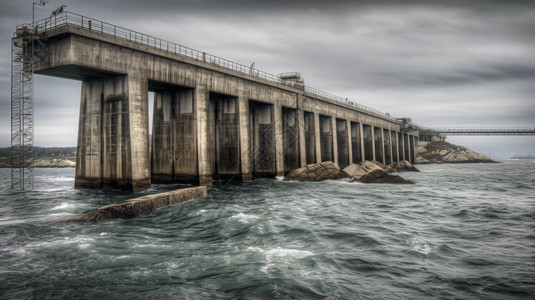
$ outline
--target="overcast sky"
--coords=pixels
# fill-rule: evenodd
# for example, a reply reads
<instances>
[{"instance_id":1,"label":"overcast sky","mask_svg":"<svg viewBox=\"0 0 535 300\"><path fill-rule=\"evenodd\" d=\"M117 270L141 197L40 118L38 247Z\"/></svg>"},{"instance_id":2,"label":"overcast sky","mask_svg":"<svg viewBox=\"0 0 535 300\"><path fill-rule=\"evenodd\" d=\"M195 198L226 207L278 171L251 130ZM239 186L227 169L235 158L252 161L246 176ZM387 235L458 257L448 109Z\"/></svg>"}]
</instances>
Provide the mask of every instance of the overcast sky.
<instances>
[{"instance_id":1,"label":"overcast sky","mask_svg":"<svg viewBox=\"0 0 535 300\"><path fill-rule=\"evenodd\" d=\"M36 19L47 17L57 7L66 3L67 10L141 32L247 65L255 62L256 68L274 74L292 71L301 72L307 85L338 95L398 117L412 117L415 123L434 128L535 128L535 1L318 1L257 1L235 0L158 1L120 0L51 1L44 7L35 6ZM35 146L76 146L81 82L36 75L35 80ZM0 4L0 137L0 147L10 146L10 40L17 24L31 21L33 0L3 0ZM448 141L466 146L497 159L507 158L514 154L535 153L535 137L449 137Z\"/></svg>"}]
</instances>

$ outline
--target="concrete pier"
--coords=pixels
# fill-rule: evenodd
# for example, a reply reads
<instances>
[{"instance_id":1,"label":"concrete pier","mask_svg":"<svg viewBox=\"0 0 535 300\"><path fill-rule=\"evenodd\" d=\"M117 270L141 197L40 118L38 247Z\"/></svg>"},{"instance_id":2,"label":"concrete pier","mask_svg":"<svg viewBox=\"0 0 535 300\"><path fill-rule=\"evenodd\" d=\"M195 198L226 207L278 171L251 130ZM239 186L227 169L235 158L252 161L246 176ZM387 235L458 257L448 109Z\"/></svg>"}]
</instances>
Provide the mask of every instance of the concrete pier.
<instances>
[{"instance_id":1,"label":"concrete pier","mask_svg":"<svg viewBox=\"0 0 535 300\"><path fill-rule=\"evenodd\" d=\"M151 182L168 183L183 182L198 185L211 185L213 180L226 179L247 181L255 177L281 176L292 170L311 163L331 161L342 167L365 160L375 160L388 164L404 159L414 159L418 132L402 133L403 122L309 92L301 86L294 86L266 80L253 73L245 74L218 66L199 58L192 58L116 37L73 26L61 26L46 32L47 56L36 65L36 73L82 81L77 165L75 185L82 188L115 188L133 191L139 191L150 187ZM148 91L155 93L152 140L152 151L149 151L148 110Z\"/></svg>"}]
</instances>

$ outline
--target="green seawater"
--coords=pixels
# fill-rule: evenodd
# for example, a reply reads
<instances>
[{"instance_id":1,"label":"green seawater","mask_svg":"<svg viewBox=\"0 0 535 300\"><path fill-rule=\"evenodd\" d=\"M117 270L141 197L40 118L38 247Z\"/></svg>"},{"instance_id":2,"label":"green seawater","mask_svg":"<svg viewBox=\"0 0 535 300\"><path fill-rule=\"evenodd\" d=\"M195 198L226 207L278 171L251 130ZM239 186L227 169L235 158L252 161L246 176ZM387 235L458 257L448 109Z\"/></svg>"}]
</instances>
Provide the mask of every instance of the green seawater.
<instances>
[{"instance_id":1,"label":"green seawater","mask_svg":"<svg viewBox=\"0 0 535 300\"><path fill-rule=\"evenodd\" d=\"M134 195L115 191L74 190L74 169L35 169L35 191L15 192L10 189L10 169L0 169L0 299L430 299L533 299L535 292L535 165L532 161L506 161L498 164L420 165L421 173L401 173L403 177L414 181L415 185L361 184L340 180L315 183L286 182L276 179L263 179L237 184L215 184L209 191L208 197L161 209L143 217L105 221L100 223L75 223L50 225L46 223L107 204L150 193L171 189L178 186L154 185L150 191Z\"/></svg>"}]
</instances>

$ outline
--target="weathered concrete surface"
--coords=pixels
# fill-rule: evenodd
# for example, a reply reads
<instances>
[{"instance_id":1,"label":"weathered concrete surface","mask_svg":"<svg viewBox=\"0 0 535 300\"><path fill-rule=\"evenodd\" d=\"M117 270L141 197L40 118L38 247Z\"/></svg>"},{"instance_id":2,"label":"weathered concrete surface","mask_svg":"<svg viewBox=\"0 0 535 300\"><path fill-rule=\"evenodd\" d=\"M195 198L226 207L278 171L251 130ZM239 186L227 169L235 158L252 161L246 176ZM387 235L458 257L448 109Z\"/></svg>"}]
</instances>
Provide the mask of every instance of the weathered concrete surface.
<instances>
[{"instance_id":1,"label":"weathered concrete surface","mask_svg":"<svg viewBox=\"0 0 535 300\"><path fill-rule=\"evenodd\" d=\"M287 174L284 180L287 181L300 181L313 182L326 180L331 179L338 179L345 178L346 176L337 165L330 161L320 163L316 164L310 164L298 169L296 169Z\"/></svg>"},{"instance_id":2,"label":"weathered concrete surface","mask_svg":"<svg viewBox=\"0 0 535 300\"><path fill-rule=\"evenodd\" d=\"M437 163L494 163L496 162L484 155L475 152L467 148L440 141L436 141L423 144L426 145L418 148L418 153L416 156L416 164Z\"/></svg>"},{"instance_id":3,"label":"weathered concrete surface","mask_svg":"<svg viewBox=\"0 0 535 300\"><path fill-rule=\"evenodd\" d=\"M193 199L207 196L207 188L204 186L200 186L156 194L149 195L132 199L118 203L108 205L92 210L83 213L72 217L52 222L52 224L58 223L75 222L97 222L108 219L123 218L129 218L148 214L153 211L160 208L181 203Z\"/></svg>"},{"instance_id":4,"label":"weathered concrete surface","mask_svg":"<svg viewBox=\"0 0 535 300\"><path fill-rule=\"evenodd\" d=\"M189 58L177 54L119 38L72 26L62 26L46 32L48 55L39 62L35 69L35 73L74 79L83 80L76 180L77 187L116 188L137 191L150 187L151 180L167 182L190 181L202 185L211 185L212 179L226 176L248 180L255 176L283 175L287 171L306 164L330 161L343 166L366 159L385 162L385 154L407 153L406 160L410 160L409 139L414 140L413 135L408 136L403 150L393 143L385 145L385 133L402 134L402 123L368 111L310 93L303 89L264 80L253 74L245 74L216 66L202 60ZM149 157L148 138L148 91L153 91L163 107L156 107L153 129L163 131L153 133L153 147L158 147ZM269 109L270 122L250 124L250 104L260 103ZM272 141L273 145L264 151L257 136Z\"/></svg>"}]
</instances>

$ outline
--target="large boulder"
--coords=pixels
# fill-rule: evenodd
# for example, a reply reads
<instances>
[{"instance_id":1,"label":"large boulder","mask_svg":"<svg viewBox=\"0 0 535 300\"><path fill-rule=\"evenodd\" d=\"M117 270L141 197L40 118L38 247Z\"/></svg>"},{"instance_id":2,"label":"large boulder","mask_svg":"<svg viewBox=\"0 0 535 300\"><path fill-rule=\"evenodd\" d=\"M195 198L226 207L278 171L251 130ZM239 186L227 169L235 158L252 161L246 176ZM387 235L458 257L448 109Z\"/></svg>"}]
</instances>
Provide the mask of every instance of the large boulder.
<instances>
[{"instance_id":1,"label":"large boulder","mask_svg":"<svg viewBox=\"0 0 535 300\"><path fill-rule=\"evenodd\" d=\"M393 168L398 172L404 172L408 171L419 172L421 171L415 167L409 162L405 160L404 160L394 164Z\"/></svg>"},{"instance_id":2,"label":"large boulder","mask_svg":"<svg viewBox=\"0 0 535 300\"><path fill-rule=\"evenodd\" d=\"M399 176L388 174L386 171L382 170L375 170L373 171L368 173L360 177L358 181L364 183L384 183L405 184L413 184L414 182L405 179Z\"/></svg>"},{"instance_id":3,"label":"large boulder","mask_svg":"<svg viewBox=\"0 0 535 300\"><path fill-rule=\"evenodd\" d=\"M393 167L388 167L382 164L375 161L365 161L358 164L353 164L343 169L342 172L355 181L366 183L414 183L398 176L387 174L391 171L395 171ZM384 166L386 170L382 167Z\"/></svg>"},{"instance_id":4,"label":"large boulder","mask_svg":"<svg viewBox=\"0 0 535 300\"><path fill-rule=\"evenodd\" d=\"M341 170L339 166L330 161L314 164L310 164L305 166L301 168L296 169L287 174L284 179L286 181L303 181L314 182L321 181L329 179L338 179L347 177Z\"/></svg>"}]
</instances>

